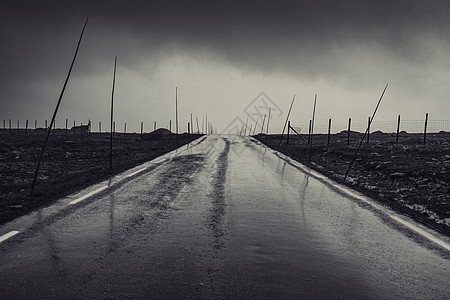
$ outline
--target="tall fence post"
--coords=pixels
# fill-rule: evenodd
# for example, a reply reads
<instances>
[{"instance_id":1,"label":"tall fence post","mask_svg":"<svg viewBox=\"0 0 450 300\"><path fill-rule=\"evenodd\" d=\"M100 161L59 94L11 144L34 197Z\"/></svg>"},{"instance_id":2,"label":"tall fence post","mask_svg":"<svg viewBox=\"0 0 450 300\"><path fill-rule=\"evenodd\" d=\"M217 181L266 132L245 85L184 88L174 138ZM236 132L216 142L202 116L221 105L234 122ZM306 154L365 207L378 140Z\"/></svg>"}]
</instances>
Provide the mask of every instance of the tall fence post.
<instances>
[{"instance_id":1,"label":"tall fence post","mask_svg":"<svg viewBox=\"0 0 450 300\"><path fill-rule=\"evenodd\" d=\"M17 128L18 132L20 128L20 122L21 121L17 120Z\"/></svg>"},{"instance_id":2,"label":"tall fence post","mask_svg":"<svg viewBox=\"0 0 450 300\"><path fill-rule=\"evenodd\" d=\"M349 118L348 124L347 139L347 146L348 146L350 142L350 138L351 124L351 118Z\"/></svg>"},{"instance_id":3,"label":"tall fence post","mask_svg":"<svg viewBox=\"0 0 450 300\"><path fill-rule=\"evenodd\" d=\"M426 144L426 139L427 129L428 117L428 113L426 113L425 123L424 128L424 144Z\"/></svg>"},{"instance_id":4,"label":"tall fence post","mask_svg":"<svg viewBox=\"0 0 450 300\"><path fill-rule=\"evenodd\" d=\"M308 139L308 144L310 144L311 138L311 134L312 120L309 120L309 124Z\"/></svg>"},{"instance_id":5,"label":"tall fence post","mask_svg":"<svg viewBox=\"0 0 450 300\"><path fill-rule=\"evenodd\" d=\"M157 123L155 120L154 122L154 130L155 132L157 127Z\"/></svg>"},{"instance_id":6,"label":"tall fence post","mask_svg":"<svg viewBox=\"0 0 450 300\"><path fill-rule=\"evenodd\" d=\"M329 146L330 142L331 128L331 119L330 117L328 124L328 132L327 143Z\"/></svg>"},{"instance_id":7,"label":"tall fence post","mask_svg":"<svg viewBox=\"0 0 450 300\"><path fill-rule=\"evenodd\" d=\"M263 133L264 124L265 124L266 115L265 113L263 120L261 128L261 132L259 133Z\"/></svg>"},{"instance_id":8,"label":"tall fence post","mask_svg":"<svg viewBox=\"0 0 450 300\"><path fill-rule=\"evenodd\" d=\"M74 119L73 129L73 133L75 136L76 132L75 127L76 126L76 122Z\"/></svg>"},{"instance_id":9,"label":"tall fence post","mask_svg":"<svg viewBox=\"0 0 450 300\"><path fill-rule=\"evenodd\" d=\"M35 126L34 128L36 131L37 127L37 120L35 120Z\"/></svg>"},{"instance_id":10,"label":"tall fence post","mask_svg":"<svg viewBox=\"0 0 450 300\"><path fill-rule=\"evenodd\" d=\"M198 117L196 117L197 129L197 134L200 134L199 126Z\"/></svg>"},{"instance_id":11,"label":"tall fence post","mask_svg":"<svg viewBox=\"0 0 450 300\"><path fill-rule=\"evenodd\" d=\"M311 164L312 152L313 135L314 129L315 116L316 106L317 94L315 94L313 110L312 119L311 128L310 137L311 135L309 150L309 157L308 162L309 166Z\"/></svg>"},{"instance_id":12,"label":"tall fence post","mask_svg":"<svg viewBox=\"0 0 450 300\"><path fill-rule=\"evenodd\" d=\"M101 133L102 132L101 123L100 121L99 123L99 133Z\"/></svg>"},{"instance_id":13,"label":"tall fence post","mask_svg":"<svg viewBox=\"0 0 450 300\"><path fill-rule=\"evenodd\" d=\"M189 122L187 123L188 135L190 135L190 123Z\"/></svg>"},{"instance_id":14,"label":"tall fence post","mask_svg":"<svg viewBox=\"0 0 450 300\"><path fill-rule=\"evenodd\" d=\"M368 117L368 121L367 136L367 143L371 142L370 141L370 127L371 123L370 116Z\"/></svg>"},{"instance_id":15,"label":"tall fence post","mask_svg":"<svg viewBox=\"0 0 450 300\"><path fill-rule=\"evenodd\" d=\"M6 127L6 121L7 120L3 119L3 128L5 131Z\"/></svg>"},{"instance_id":16,"label":"tall fence post","mask_svg":"<svg viewBox=\"0 0 450 300\"><path fill-rule=\"evenodd\" d=\"M126 135L126 131L127 125L125 121L124 126L124 137Z\"/></svg>"},{"instance_id":17,"label":"tall fence post","mask_svg":"<svg viewBox=\"0 0 450 300\"><path fill-rule=\"evenodd\" d=\"M114 103L115 83L116 79L117 61L117 56L116 54L114 61L114 67L112 85L111 95L110 116L110 143L109 160L109 167L111 171L113 167L113 141L115 128L114 115Z\"/></svg>"},{"instance_id":18,"label":"tall fence post","mask_svg":"<svg viewBox=\"0 0 450 300\"><path fill-rule=\"evenodd\" d=\"M267 121L267 125L266 138L266 144L267 142L268 135L269 129L269 123L271 115L271 107L269 107L269 112Z\"/></svg>"},{"instance_id":19,"label":"tall fence post","mask_svg":"<svg viewBox=\"0 0 450 300\"><path fill-rule=\"evenodd\" d=\"M67 135L68 132L68 119L66 118L65 125L65 129Z\"/></svg>"},{"instance_id":20,"label":"tall fence post","mask_svg":"<svg viewBox=\"0 0 450 300\"><path fill-rule=\"evenodd\" d=\"M28 128L28 118L26 121L25 132L25 134L27 134Z\"/></svg>"},{"instance_id":21,"label":"tall fence post","mask_svg":"<svg viewBox=\"0 0 450 300\"><path fill-rule=\"evenodd\" d=\"M140 129L141 133L141 140L143 137L143 122L141 122L141 131Z\"/></svg>"},{"instance_id":22,"label":"tall fence post","mask_svg":"<svg viewBox=\"0 0 450 300\"><path fill-rule=\"evenodd\" d=\"M12 122L10 118L9 120L9 129L11 135L12 133Z\"/></svg>"},{"instance_id":23,"label":"tall fence post","mask_svg":"<svg viewBox=\"0 0 450 300\"><path fill-rule=\"evenodd\" d=\"M398 144L399 140L400 124L400 115L398 115L397 131L396 136L396 141Z\"/></svg>"}]
</instances>

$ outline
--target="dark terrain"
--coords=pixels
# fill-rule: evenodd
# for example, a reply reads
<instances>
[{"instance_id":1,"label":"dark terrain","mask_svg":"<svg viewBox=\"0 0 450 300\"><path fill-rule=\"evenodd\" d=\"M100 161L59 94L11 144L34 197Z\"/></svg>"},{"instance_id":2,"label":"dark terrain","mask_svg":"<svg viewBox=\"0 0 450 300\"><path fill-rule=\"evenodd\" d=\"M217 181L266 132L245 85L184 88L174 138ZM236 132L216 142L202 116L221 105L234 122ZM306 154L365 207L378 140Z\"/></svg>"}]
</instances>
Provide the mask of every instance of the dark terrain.
<instances>
[{"instance_id":1,"label":"dark terrain","mask_svg":"<svg viewBox=\"0 0 450 300\"><path fill-rule=\"evenodd\" d=\"M113 169L109 169L109 134L90 133L84 135L60 132L56 134L51 134L41 166L34 194L30 196L30 188L39 155L45 138L45 134L40 134L4 131L0 133L0 225L35 209L49 205L60 198L133 167L169 152L177 148L176 134L172 134L167 130L161 129L144 135L115 133L113 143ZM178 136L178 147L188 143L201 135L191 135L183 134Z\"/></svg>"},{"instance_id":2,"label":"dark terrain","mask_svg":"<svg viewBox=\"0 0 450 300\"><path fill-rule=\"evenodd\" d=\"M434 229L450 236L450 133L444 132L427 135L426 144L422 134L410 134L402 132L397 143L395 134L377 132L371 133L369 142L365 139L346 180L343 180L350 162L363 135L356 132L351 132L351 143L347 146L347 131L332 135L329 145L327 135L314 135L310 167L340 183L347 185L384 204L403 214L405 214ZM286 135L280 148L280 135L259 135L255 138L271 147L308 166L310 145L297 136L290 135L289 145L286 144ZM303 139L308 140L308 135L302 135Z\"/></svg>"}]
</instances>

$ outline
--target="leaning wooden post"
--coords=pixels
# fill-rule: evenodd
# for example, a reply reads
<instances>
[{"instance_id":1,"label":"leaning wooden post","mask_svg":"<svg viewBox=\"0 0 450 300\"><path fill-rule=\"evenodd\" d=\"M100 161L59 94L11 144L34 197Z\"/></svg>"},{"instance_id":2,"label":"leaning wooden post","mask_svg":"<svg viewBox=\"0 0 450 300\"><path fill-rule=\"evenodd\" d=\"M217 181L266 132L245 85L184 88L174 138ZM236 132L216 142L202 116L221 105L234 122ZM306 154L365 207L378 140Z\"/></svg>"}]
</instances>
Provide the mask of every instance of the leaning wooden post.
<instances>
[{"instance_id":1,"label":"leaning wooden post","mask_svg":"<svg viewBox=\"0 0 450 300\"><path fill-rule=\"evenodd\" d=\"M328 124L328 133L327 142L328 146L330 144L331 128L331 119L330 117Z\"/></svg>"},{"instance_id":2,"label":"leaning wooden post","mask_svg":"<svg viewBox=\"0 0 450 300\"><path fill-rule=\"evenodd\" d=\"M294 95L289 109L285 123L283 129L281 136L280 141L278 148L280 148L282 141L285 129L289 118L292 107L295 99L295 95Z\"/></svg>"},{"instance_id":3,"label":"leaning wooden post","mask_svg":"<svg viewBox=\"0 0 450 300\"><path fill-rule=\"evenodd\" d=\"M38 175L38 173L40 166L44 153L48 139L50 134L50 130L54 121L64 93L66 87L76 58L82 38L85 29L88 21L88 18L87 18L83 27L77 46L72 62L70 67L65 81L56 107L51 121L50 126L47 132L47 135L42 148L36 168L32 183L30 195L31 197L33 194Z\"/></svg>"},{"instance_id":4,"label":"leaning wooden post","mask_svg":"<svg viewBox=\"0 0 450 300\"><path fill-rule=\"evenodd\" d=\"M141 122L140 131L141 141L143 138L143 128L144 124L145 123Z\"/></svg>"},{"instance_id":5,"label":"leaning wooden post","mask_svg":"<svg viewBox=\"0 0 450 300\"><path fill-rule=\"evenodd\" d=\"M266 115L265 113L263 120L260 133L263 133L264 124L265 124Z\"/></svg>"},{"instance_id":6,"label":"leaning wooden post","mask_svg":"<svg viewBox=\"0 0 450 300\"><path fill-rule=\"evenodd\" d=\"M400 115L398 115L397 131L396 137L396 141L398 144L399 139L400 123Z\"/></svg>"},{"instance_id":7,"label":"leaning wooden post","mask_svg":"<svg viewBox=\"0 0 450 300\"><path fill-rule=\"evenodd\" d=\"M371 142L370 141L370 127L371 123L370 116L368 118L367 136L367 143Z\"/></svg>"},{"instance_id":8,"label":"leaning wooden post","mask_svg":"<svg viewBox=\"0 0 450 300\"><path fill-rule=\"evenodd\" d=\"M290 121L288 121L288 125L287 136L287 145L289 145L290 130Z\"/></svg>"},{"instance_id":9,"label":"leaning wooden post","mask_svg":"<svg viewBox=\"0 0 450 300\"><path fill-rule=\"evenodd\" d=\"M428 119L428 113L426 113L425 123L424 128L424 144L426 144L427 127Z\"/></svg>"},{"instance_id":10,"label":"leaning wooden post","mask_svg":"<svg viewBox=\"0 0 450 300\"><path fill-rule=\"evenodd\" d=\"M360 149L364 139L367 132L367 130L366 130L358 146L352 159L346 172L344 177L344 181L345 181L353 164ZM371 122L372 122L374 118L382 99L388 86L388 84L387 83L379 99L375 109L373 113L371 118Z\"/></svg>"},{"instance_id":11,"label":"leaning wooden post","mask_svg":"<svg viewBox=\"0 0 450 300\"><path fill-rule=\"evenodd\" d=\"M348 146L350 142L350 138L351 124L351 118L349 118L348 124L347 139L347 146Z\"/></svg>"},{"instance_id":12,"label":"leaning wooden post","mask_svg":"<svg viewBox=\"0 0 450 300\"><path fill-rule=\"evenodd\" d=\"M113 137L115 129L114 116L113 118L114 98L115 82L116 78L117 60L117 56L115 56L114 65L113 80L112 84L111 101L110 122L110 147L109 160L109 164L110 170L112 169L113 157Z\"/></svg>"},{"instance_id":13,"label":"leaning wooden post","mask_svg":"<svg viewBox=\"0 0 450 300\"><path fill-rule=\"evenodd\" d=\"M188 136L190 136L190 124L188 121L187 126Z\"/></svg>"}]
</instances>

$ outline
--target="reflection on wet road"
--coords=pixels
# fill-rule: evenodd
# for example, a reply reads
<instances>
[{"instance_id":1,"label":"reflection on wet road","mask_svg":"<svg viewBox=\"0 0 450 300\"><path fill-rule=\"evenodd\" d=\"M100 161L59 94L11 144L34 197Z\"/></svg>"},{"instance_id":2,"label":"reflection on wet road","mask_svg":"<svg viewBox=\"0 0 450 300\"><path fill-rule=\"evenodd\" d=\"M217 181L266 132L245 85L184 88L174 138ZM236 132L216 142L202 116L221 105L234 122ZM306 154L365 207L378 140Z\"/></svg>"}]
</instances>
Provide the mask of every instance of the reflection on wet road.
<instances>
[{"instance_id":1,"label":"reflection on wet road","mask_svg":"<svg viewBox=\"0 0 450 300\"><path fill-rule=\"evenodd\" d=\"M169 157L150 171L143 171L80 204L71 206L52 218L38 211L33 224L15 236L0 244L0 299L97 298L203 298L274 298L429 299L449 299L450 255L445 250L433 247L387 219L382 213L344 195L309 173L303 172L294 164L249 138L213 135L192 146L183 147L177 155Z\"/></svg>"}]
</instances>

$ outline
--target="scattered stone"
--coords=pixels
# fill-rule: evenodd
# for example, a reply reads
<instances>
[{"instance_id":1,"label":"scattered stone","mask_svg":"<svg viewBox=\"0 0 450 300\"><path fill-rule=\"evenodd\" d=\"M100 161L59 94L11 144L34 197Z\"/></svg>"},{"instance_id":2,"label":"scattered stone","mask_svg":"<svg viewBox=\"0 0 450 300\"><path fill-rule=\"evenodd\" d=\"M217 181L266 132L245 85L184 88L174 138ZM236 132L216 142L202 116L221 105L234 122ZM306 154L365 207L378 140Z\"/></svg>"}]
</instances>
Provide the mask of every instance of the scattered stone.
<instances>
[{"instance_id":1,"label":"scattered stone","mask_svg":"<svg viewBox=\"0 0 450 300\"><path fill-rule=\"evenodd\" d=\"M390 180L391 179L394 179L401 178L405 176L405 174L400 172L395 172L389 175Z\"/></svg>"}]
</instances>

